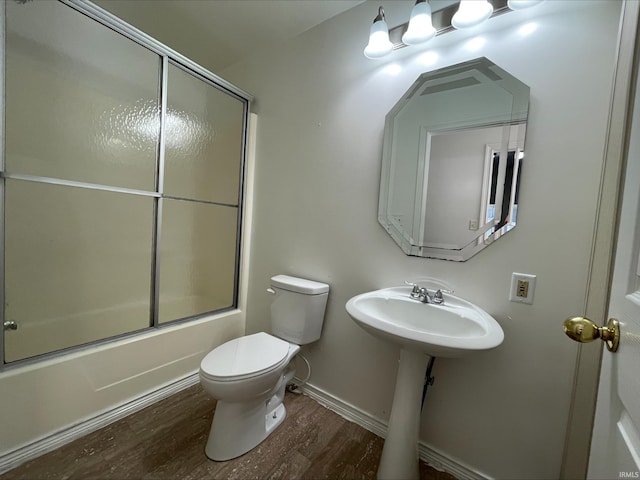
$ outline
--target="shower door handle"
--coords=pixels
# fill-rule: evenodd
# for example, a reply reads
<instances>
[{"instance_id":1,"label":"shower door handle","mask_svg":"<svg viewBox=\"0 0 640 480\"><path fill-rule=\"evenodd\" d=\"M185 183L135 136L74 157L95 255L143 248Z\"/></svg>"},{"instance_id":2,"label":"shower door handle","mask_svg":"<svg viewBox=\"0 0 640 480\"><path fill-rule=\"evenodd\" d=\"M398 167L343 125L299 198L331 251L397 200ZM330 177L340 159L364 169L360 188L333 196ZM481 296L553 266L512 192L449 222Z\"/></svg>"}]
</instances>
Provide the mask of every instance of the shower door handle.
<instances>
[{"instance_id":1,"label":"shower door handle","mask_svg":"<svg viewBox=\"0 0 640 480\"><path fill-rule=\"evenodd\" d=\"M4 321L3 326L5 331L10 330L16 330L18 329L18 325L15 321L11 320L9 321Z\"/></svg>"}]
</instances>

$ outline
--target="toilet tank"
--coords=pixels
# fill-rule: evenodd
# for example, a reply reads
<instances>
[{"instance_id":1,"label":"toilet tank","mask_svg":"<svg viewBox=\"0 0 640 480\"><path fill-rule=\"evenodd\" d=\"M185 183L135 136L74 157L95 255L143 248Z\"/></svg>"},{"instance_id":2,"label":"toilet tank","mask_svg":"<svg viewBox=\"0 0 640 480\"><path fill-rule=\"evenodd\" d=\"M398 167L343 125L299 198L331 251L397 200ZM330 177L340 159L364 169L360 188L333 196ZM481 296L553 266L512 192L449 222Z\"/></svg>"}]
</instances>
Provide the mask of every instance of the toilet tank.
<instances>
[{"instance_id":1,"label":"toilet tank","mask_svg":"<svg viewBox=\"0 0 640 480\"><path fill-rule=\"evenodd\" d=\"M271 319L272 333L278 337L298 345L308 344L320 339L329 289L327 284L285 275L277 275L271 278L271 292L275 292L271 307Z\"/></svg>"}]
</instances>

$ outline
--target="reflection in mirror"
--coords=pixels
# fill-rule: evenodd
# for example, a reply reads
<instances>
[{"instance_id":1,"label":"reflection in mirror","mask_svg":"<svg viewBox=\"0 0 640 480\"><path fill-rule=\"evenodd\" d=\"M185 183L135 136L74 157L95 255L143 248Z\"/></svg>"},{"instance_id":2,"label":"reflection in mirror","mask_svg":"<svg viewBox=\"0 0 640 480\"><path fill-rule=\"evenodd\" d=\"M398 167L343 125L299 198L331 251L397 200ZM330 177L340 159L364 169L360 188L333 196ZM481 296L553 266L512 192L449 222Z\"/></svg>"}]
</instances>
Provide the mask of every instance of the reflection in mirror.
<instances>
[{"instance_id":1,"label":"reflection in mirror","mask_svg":"<svg viewBox=\"0 0 640 480\"><path fill-rule=\"evenodd\" d=\"M378 221L408 255L465 261L515 227L528 111L529 88L517 79L485 58L479 58L471 61L422 74L386 116Z\"/></svg>"}]
</instances>

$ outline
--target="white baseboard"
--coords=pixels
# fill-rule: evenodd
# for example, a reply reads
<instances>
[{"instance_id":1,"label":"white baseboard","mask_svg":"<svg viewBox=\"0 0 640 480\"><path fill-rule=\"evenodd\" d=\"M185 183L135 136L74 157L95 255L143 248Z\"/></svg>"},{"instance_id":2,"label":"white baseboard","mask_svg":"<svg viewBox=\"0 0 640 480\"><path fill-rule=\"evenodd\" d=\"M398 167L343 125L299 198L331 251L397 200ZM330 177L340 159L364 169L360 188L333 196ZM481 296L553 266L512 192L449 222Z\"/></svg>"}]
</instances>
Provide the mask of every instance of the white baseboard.
<instances>
[{"instance_id":1,"label":"white baseboard","mask_svg":"<svg viewBox=\"0 0 640 480\"><path fill-rule=\"evenodd\" d=\"M0 475L26 462L58 448L127 416L198 383L199 381L198 372L166 385L160 388L99 415L18 448L0 456Z\"/></svg>"},{"instance_id":2,"label":"white baseboard","mask_svg":"<svg viewBox=\"0 0 640 480\"><path fill-rule=\"evenodd\" d=\"M359 425L378 436L385 438L387 430L387 423L348 403L343 401L323 390L311 384L304 384L301 388L302 392L323 406L336 413L348 420ZM294 379L294 384L297 380L298 379Z\"/></svg>"},{"instance_id":3,"label":"white baseboard","mask_svg":"<svg viewBox=\"0 0 640 480\"><path fill-rule=\"evenodd\" d=\"M428 445L421 441L418 446L419 454L420 459L437 470L444 471L450 474L460 480L491 480L491 477L481 473L465 464L457 460L447 456L438 450Z\"/></svg>"},{"instance_id":4,"label":"white baseboard","mask_svg":"<svg viewBox=\"0 0 640 480\"><path fill-rule=\"evenodd\" d=\"M301 387L303 393L316 401L323 406L335 412L344 418L359 425L369 431L383 438L386 438L387 426L386 422L350 404L345 402L323 390L310 384L306 384ZM461 480L489 480L489 477L458 461L429 446L423 442L419 442L419 458L437 470L446 472Z\"/></svg>"}]
</instances>

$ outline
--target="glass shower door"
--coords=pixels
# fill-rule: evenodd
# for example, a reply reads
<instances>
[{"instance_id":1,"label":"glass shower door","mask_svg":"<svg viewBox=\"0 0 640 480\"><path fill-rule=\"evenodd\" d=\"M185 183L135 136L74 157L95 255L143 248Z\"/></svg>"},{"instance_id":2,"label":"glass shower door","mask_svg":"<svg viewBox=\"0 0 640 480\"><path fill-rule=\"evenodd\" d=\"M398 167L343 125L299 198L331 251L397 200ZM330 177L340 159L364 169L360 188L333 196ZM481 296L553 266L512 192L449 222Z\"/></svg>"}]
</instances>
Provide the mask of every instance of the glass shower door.
<instances>
[{"instance_id":1,"label":"glass shower door","mask_svg":"<svg viewBox=\"0 0 640 480\"><path fill-rule=\"evenodd\" d=\"M18 329L4 331L6 363L147 328L151 321L152 254L160 115L159 100L160 56L60 2L6 2L4 212L4 320Z\"/></svg>"},{"instance_id":2,"label":"glass shower door","mask_svg":"<svg viewBox=\"0 0 640 480\"><path fill-rule=\"evenodd\" d=\"M232 307L236 297L235 287L236 269L239 254L237 238L242 176L243 127L244 104L238 99L217 88L198 76L171 63L168 68L167 121L167 137L164 160L163 195L161 202L161 217L159 293L159 323Z\"/></svg>"},{"instance_id":3,"label":"glass shower door","mask_svg":"<svg viewBox=\"0 0 640 480\"><path fill-rule=\"evenodd\" d=\"M152 198L36 182L7 179L5 194L6 207L5 224L5 321L14 321L18 329L5 332L5 361L10 362L146 328L150 326L151 230Z\"/></svg>"}]
</instances>

